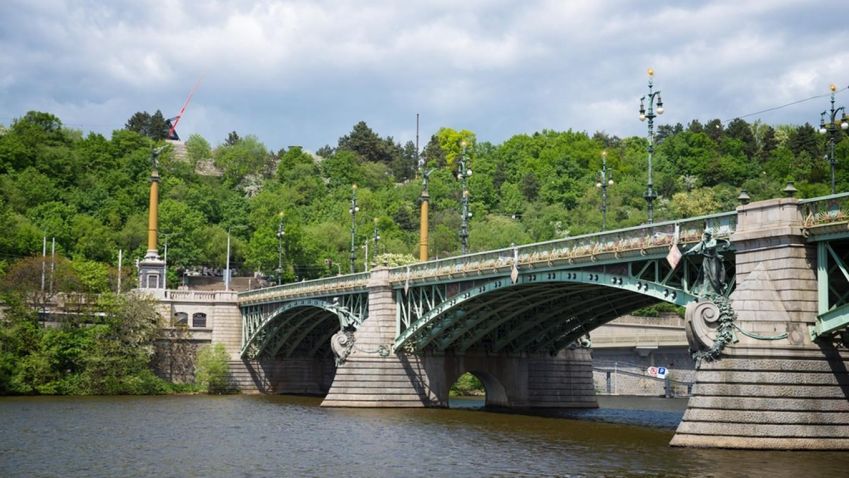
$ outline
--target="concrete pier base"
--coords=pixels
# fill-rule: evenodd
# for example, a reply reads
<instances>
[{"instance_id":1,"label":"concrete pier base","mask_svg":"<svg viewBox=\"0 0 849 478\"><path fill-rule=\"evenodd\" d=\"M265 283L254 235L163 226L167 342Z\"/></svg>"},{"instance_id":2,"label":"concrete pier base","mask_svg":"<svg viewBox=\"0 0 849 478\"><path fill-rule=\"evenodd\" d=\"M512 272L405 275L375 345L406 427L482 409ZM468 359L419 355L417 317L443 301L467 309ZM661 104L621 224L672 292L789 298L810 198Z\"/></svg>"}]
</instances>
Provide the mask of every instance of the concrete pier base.
<instances>
[{"instance_id":1,"label":"concrete pier base","mask_svg":"<svg viewBox=\"0 0 849 478\"><path fill-rule=\"evenodd\" d=\"M335 369L333 359L292 358L294 359L256 360L234 360L229 362L231 385L243 393L260 393L314 395L323 395L327 393L333 380Z\"/></svg>"},{"instance_id":2,"label":"concrete pier base","mask_svg":"<svg viewBox=\"0 0 849 478\"><path fill-rule=\"evenodd\" d=\"M379 269L373 272L369 288L369 318L355 334L355 341L350 354L338 369L331 388L322 405L330 407L448 407L449 387L465 372L471 372L482 381L486 389L488 406L524 408L597 407L593 384L591 356L588 349L565 350L553 358L547 355L497 355L470 352L463 355L442 354L408 355L401 351L391 351L395 335L395 306L388 280L388 271Z\"/></svg>"},{"instance_id":3,"label":"concrete pier base","mask_svg":"<svg viewBox=\"0 0 849 478\"><path fill-rule=\"evenodd\" d=\"M671 443L675 446L774 449L849 449L849 354L829 350L749 349L714 362L703 364L697 374L697 380L685 414Z\"/></svg>"},{"instance_id":4,"label":"concrete pier base","mask_svg":"<svg viewBox=\"0 0 849 478\"><path fill-rule=\"evenodd\" d=\"M486 389L486 406L516 408L593 408L598 406L593 386L592 365L589 349L576 349L562 352L554 357L540 355L498 356L470 353L462 356L442 355L407 356L395 355L383 358L359 358L348 361L339 367L330 392L321 406L362 407L448 407L450 386L464 373L470 372L480 379Z\"/></svg>"},{"instance_id":5,"label":"concrete pier base","mask_svg":"<svg viewBox=\"0 0 849 478\"><path fill-rule=\"evenodd\" d=\"M738 207L738 227L732 238L736 251L736 288L730 298L736 317L733 328L735 342L726 346L715 361L703 361L696 371L696 380L686 413L671 443L676 446L714 447L765 449L849 449L849 353L830 344L812 342L807 328L816 322L818 304L815 247L807 242L803 234L801 213L797 200L791 198L765 201ZM700 313L710 308L709 304L690 304L687 319L692 348L710 348L718 338L718 312Z\"/></svg>"}]
</instances>

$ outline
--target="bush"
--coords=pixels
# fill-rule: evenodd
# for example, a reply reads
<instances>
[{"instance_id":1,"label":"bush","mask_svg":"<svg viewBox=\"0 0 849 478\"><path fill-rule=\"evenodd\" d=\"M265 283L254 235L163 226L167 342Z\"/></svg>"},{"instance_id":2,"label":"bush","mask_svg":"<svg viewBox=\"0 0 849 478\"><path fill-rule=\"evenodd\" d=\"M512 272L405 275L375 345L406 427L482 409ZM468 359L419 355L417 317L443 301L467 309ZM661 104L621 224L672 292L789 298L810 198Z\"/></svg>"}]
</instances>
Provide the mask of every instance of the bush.
<instances>
[{"instance_id":1,"label":"bush","mask_svg":"<svg viewBox=\"0 0 849 478\"><path fill-rule=\"evenodd\" d=\"M196 382L200 388L210 393L222 394L232 391L229 379L229 355L221 343L206 346L200 349L197 358Z\"/></svg>"},{"instance_id":2,"label":"bush","mask_svg":"<svg viewBox=\"0 0 849 478\"><path fill-rule=\"evenodd\" d=\"M449 396L453 397L462 396L481 396L485 395L485 390L483 385L475 375L467 372L460 376L449 391Z\"/></svg>"}]
</instances>

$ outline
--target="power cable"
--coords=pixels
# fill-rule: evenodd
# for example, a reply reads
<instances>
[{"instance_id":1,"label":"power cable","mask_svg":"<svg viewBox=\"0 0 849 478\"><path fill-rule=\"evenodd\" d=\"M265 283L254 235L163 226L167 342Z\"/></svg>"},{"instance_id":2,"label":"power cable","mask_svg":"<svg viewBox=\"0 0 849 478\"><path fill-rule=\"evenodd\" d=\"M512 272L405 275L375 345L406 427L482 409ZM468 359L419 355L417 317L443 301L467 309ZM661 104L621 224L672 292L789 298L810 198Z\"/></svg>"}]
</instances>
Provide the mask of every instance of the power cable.
<instances>
[{"instance_id":1,"label":"power cable","mask_svg":"<svg viewBox=\"0 0 849 478\"><path fill-rule=\"evenodd\" d=\"M821 98L828 97L833 93L827 93L809 97L804 99L798 100L778 106L738 116L725 120L724 123L728 123L734 119L744 119L744 118L769 112L774 111L805 102ZM849 86L848 86L835 91L834 94L838 94L843 91L849 89Z\"/></svg>"}]
</instances>

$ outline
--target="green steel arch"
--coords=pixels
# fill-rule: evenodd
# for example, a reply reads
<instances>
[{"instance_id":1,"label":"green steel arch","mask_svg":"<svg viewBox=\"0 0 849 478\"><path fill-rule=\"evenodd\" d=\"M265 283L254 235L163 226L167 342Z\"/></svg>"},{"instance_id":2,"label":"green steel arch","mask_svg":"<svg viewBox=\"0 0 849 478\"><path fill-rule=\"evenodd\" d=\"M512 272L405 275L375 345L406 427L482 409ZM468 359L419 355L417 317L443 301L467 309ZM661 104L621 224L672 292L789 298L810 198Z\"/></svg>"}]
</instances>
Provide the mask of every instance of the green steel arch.
<instances>
[{"instance_id":1,"label":"green steel arch","mask_svg":"<svg viewBox=\"0 0 849 478\"><path fill-rule=\"evenodd\" d=\"M418 352L430 348L440 351L452 349L461 353L484 340L500 327L504 329L500 337L486 345L490 351L556 350L564 347L576 338L628 311L660 301L682 306L698 299L694 295L680 288L623 274L576 269L529 271L517 275L515 282L508 276L494 278L484 283L477 284L434 303L399 333L394 345L396 350L403 348Z\"/></svg>"},{"instance_id":2,"label":"green steel arch","mask_svg":"<svg viewBox=\"0 0 849 478\"><path fill-rule=\"evenodd\" d=\"M263 317L261 322L244 341L240 354L244 358L255 358L261 355L275 356L285 346L285 356L290 356L309 334L323 324L333 326L333 332L337 331L336 322L341 329L351 327L358 328L365 319L342 305L322 299L308 299L289 300Z\"/></svg>"}]
</instances>

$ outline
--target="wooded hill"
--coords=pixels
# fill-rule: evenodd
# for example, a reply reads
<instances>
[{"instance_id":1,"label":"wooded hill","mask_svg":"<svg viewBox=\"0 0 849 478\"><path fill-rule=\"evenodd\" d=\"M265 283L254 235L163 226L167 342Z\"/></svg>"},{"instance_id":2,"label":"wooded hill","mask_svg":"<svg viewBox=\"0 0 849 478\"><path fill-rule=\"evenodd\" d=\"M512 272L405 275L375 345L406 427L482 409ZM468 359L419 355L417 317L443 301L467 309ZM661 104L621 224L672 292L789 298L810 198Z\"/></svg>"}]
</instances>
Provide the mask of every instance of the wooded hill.
<instances>
[{"instance_id":1,"label":"wooded hill","mask_svg":"<svg viewBox=\"0 0 849 478\"><path fill-rule=\"evenodd\" d=\"M216 147L197 134L187 138L185 159L176 159L171 151L161 157L160 249L167 241L171 288L177 285L179 270L199 266L224 268L228 228L232 233L234 265L271 274L277 267L277 229L282 218L286 233L283 240L284 279L290 281L348 272L351 218L349 211L353 184L357 184L357 270L363 270L363 242L373 237L375 220L380 233L379 252L417 256L420 182L415 145L380 136L361 121L333 145L311 154L297 147L270 152L257 137L232 134ZM600 193L596 185L603 149L615 183L609 188L608 230L645 223L646 154L647 140L643 137L618 138L602 132L544 131L514 136L500 145L477 141L472 131L441 128L425 144L420 158L434 171L430 177L432 258L459 254L461 188L456 176L461 141L468 143L467 158L473 173L469 181L471 200L470 248L477 251L592 232L601 230ZM41 253L43 236L56 239L58 255L115 266L119 249L123 249L126 265L145 254L151 147L161 143L161 128L145 126L143 113L108 138L71 129L50 113L30 112L0 131L0 216L6 232L0 236L0 273L8 272L16 260ZM829 194L830 168L825 156L827 138L809 124L772 126L738 120L723 125L718 120L659 126L655 159L655 221L734 209L741 187L755 200L779 196L788 180L792 180L803 198ZM849 187L849 142L840 130L836 149L838 192ZM220 175L197 174L209 160Z\"/></svg>"}]
</instances>

